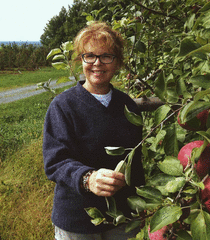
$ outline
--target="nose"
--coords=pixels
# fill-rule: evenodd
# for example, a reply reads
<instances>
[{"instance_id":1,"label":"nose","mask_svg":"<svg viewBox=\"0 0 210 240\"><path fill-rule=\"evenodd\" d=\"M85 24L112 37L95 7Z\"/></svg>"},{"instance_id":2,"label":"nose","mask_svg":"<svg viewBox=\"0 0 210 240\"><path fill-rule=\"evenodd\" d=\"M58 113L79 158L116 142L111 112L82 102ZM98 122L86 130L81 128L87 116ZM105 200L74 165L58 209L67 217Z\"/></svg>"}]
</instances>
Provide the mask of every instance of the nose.
<instances>
[{"instance_id":1,"label":"nose","mask_svg":"<svg viewBox=\"0 0 210 240\"><path fill-rule=\"evenodd\" d=\"M101 65L102 64L98 56L97 56L96 60L94 64L95 65Z\"/></svg>"}]
</instances>

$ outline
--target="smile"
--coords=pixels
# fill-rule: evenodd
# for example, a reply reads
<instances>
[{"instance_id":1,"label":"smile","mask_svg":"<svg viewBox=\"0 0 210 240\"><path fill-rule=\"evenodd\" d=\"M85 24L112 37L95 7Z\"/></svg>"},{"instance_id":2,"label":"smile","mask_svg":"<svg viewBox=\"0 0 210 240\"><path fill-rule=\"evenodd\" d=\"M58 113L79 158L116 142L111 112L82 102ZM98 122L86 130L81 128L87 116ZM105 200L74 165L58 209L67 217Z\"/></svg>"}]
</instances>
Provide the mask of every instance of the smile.
<instances>
[{"instance_id":1,"label":"smile","mask_svg":"<svg viewBox=\"0 0 210 240\"><path fill-rule=\"evenodd\" d=\"M101 71L97 70L99 71L95 70L96 71L92 70L93 73L98 73L96 74L101 73L105 73L105 71Z\"/></svg>"}]
</instances>

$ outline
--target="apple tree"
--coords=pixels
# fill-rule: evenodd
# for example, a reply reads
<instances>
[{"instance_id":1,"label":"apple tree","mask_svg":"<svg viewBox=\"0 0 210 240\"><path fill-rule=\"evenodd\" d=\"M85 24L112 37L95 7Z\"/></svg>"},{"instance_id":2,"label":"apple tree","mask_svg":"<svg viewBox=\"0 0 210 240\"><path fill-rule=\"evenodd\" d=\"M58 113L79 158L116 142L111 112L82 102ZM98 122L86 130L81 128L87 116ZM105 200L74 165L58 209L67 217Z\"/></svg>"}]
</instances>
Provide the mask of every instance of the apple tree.
<instances>
[{"instance_id":1,"label":"apple tree","mask_svg":"<svg viewBox=\"0 0 210 240\"><path fill-rule=\"evenodd\" d=\"M143 125L144 133L142 141L132 149L128 151L126 158L116 166L116 170L125 173L126 183L130 184L130 171L133 157L137 148L141 146L143 157L143 165L145 170L146 186L136 186L136 196L131 196L127 199L133 218L129 219L118 211L114 198L106 198L107 204L107 214L113 218L113 224L127 223L126 232L140 225L140 232L134 239L182 239L205 240L210 239L210 180L209 176L210 162L210 119L209 115L210 101L210 1L199 1L177 0L149 1L145 0L141 1L134 0L128 1L116 1L102 1L105 8L87 13L83 13L89 23L96 20L102 20L111 13L110 25L120 31L126 41L125 62L124 67L115 78L113 83L130 94L137 102L140 97L144 102L138 105L142 111L142 116L130 112L125 106L125 114L129 121L136 125ZM71 41L63 44L60 48L54 49L49 53L48 58L53 57L55 68L69 68L77 76L80 72L80 68L72 69L73 54ZM90 215L92 223L96 225L106 223L106 217L97 208L90 208L85 210ZM107 154L115 155L123 153L128 150L118 146L105 147ZM151 98L156 99L154 104L153 111L147 111L147 105Z\"/></svg>"}]
</instances>

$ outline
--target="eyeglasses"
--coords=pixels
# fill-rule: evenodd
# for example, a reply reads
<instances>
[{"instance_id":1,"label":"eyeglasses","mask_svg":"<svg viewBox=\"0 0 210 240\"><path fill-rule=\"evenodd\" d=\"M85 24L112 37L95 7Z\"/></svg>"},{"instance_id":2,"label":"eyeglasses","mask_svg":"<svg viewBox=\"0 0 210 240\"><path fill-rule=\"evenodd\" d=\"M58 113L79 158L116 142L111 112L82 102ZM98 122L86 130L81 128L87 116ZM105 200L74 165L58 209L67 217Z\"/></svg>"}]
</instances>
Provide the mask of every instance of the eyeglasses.
<instances>
[{"instance_id":1,"label":"eyeglasses","mask_svg":"<svg viewBox=\"0 0 210 240\"><path fill-rule=\"evenodd\" d=\"M84 53L86 54L82 54L83 61L86 63L92 64L96 62L97 58L99 58L100 62L105 64L109 64L113 62L115 57L117 56L111 54L107 54L97 55L90 53Z\"/></svg>"}]
</instances>

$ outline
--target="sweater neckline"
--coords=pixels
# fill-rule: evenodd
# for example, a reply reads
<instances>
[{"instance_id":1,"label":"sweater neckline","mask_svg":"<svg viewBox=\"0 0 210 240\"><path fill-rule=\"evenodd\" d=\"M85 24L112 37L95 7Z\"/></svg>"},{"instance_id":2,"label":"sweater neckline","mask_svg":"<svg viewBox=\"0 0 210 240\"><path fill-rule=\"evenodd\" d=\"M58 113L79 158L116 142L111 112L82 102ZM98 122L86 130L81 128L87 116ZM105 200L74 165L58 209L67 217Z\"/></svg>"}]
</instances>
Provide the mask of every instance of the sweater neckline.
<instances>
[{"instance_id":1,"label":"sweater neckline","mask_svg":"<svg viewBox=\"0 0 210 240\"><path fill-rule=\"evenodd\" d=\"M105 109L108 109L112 101L115 91L115 89L111 83L110 84L110 90L112 94L111 94L112 96L110 101L107 107L101 103L98 99L94 98L96 97L88 91L82 86L85 82L85 80L80 80L77 84L78 88L79 86L80 91L84 93L87 97L93 101L94 101L94 103L100 106Z\"/></svg>"}]
</instances>

